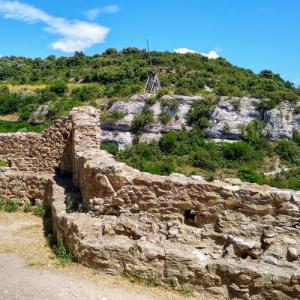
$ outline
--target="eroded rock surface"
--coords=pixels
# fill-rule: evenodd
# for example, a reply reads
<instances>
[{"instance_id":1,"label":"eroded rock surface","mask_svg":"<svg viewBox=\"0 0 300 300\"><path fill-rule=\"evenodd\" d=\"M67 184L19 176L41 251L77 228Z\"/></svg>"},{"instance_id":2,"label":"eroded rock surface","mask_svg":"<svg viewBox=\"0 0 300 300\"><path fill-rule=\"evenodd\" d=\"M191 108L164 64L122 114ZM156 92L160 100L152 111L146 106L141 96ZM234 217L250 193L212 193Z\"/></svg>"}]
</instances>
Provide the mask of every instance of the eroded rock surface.
<instances>
[{"instance_id":1,"label":"eroded rock surface","mask_svg":"<svg viewBox=\"0 0 300 300\"><path fill-rule=\"evenodd\" d=\"M257 104L262 100L246 97L241 98L235 97L221 97L212 101L216 103L209 119L210 127L207 131L207 137L220 140L237 140L242 139L245 128L251 123L259 120L264 127L263 134L266 138L273 140L287 139L291 139L293 135L293 130L300 130L300 115L295 112L295 104L283 101L277 108L261 113L256 108ZM187 114L191 107L192 103L205 100L204 98L195 96L194 97L173 95L175 96L164 96L160 99L157 99L155 104L151 105L147 104L147 100L154 96L150 94L132 96L127 102L121 101L115 102L109 110L109 112L118 111L124 116L114 124L108 124L102 123L102 138L103 142L112 142L118 144L120 149L124 149L127 146L131 145L133 140L132 125L135 115L141 113L144 109L148 109L153 112L155 120L154 124L144 127L142 139L147 142L154 140L158 140L162 134L174 130L182 130L183 127L188 129L187 122ZM166 124L162 124L159 117L162 113L167 115L172 119ZM167 101L171 101L177 105L175 109L164 105Z\"/></svg>"}]
</instances>

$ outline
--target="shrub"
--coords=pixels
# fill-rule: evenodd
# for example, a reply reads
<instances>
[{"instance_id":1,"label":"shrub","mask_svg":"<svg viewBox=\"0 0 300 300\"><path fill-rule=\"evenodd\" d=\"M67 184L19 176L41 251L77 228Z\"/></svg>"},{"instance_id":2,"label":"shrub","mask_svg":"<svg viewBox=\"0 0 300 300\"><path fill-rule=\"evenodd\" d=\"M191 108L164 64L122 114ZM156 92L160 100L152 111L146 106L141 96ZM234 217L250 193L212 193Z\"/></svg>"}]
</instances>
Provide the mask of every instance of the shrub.
<instances>
[{"instance_id":1,"label":"shrub","mask_svg":"<svg viewBox=\"0 0 300 300\"><path fill-rule=\"evenodd\" d=\"M256 110L262 113L266 112L266 111L274 109L278 105L278 101L273 99L264 99L262 100L256 104Z\"/></svg>"},{"instance_id":2,"label":"shrub","mask_svg":"<svg viewBox=\"0 0 300 300\"><path fill-rule=\"evenodd\" d=\"M147 99L146 102L147 105L152 106L156 104L157 100L157 98L155 97L151 97Z\"/></svg>"},{"instance_id":3,"label":"shrub","mask_svg":"<svg viewBox=\"0 0 300 300\"><path fill-rule=\"evenodd\" d=\"M71 97L62 97L62 98L55 101L51 103L49 111L49 114L50 118L56 118L64 116L67 116L72 108L78 106L82 106L83 104L84 103L80 101Z\"/></svg>"},{"instance_id":4,"label":"shrub","mask_svg":"<svg viewBox=\"0 0 300 300\"><path fill-rule=\"evenodd\" d=\"M293 140L299 147L300 145L300 132L297 130L293 130Z\"/></svg>"},{"instance_id":5,"label":"shrub","mask_svg":"<svg viewBox=\"0 0 300 300\"><path fill-rule=\"evenodd\" d=\"M299 148L298 148L296 143L292 141L284 140L283 141L279 141L275 147L275 152L283 159L291 162L295 162L298 157L299 159Z\"/></svg>"},{"instance_id":6,"label":"shrub","mask_svg":"<svg viewBox=\"0 0 300 300\"><path fill-rule=\"evenodd\" d=\"M163 112L159 115L159 118L160 122L164 125L168 124L172 119L173 118L169 115Z\"/></svg>"},{"instance_id":7,"label":"shrub","mask_svg":"<svg viewBox=\"0 0 300 300\"><path fill-rule=\"evenodd\" d=\"M84 87L79 87L74 89L72 92L72 97L73 97L78 100L83 102L95 99L102 95L102 94L98 92L98 89L94 86L82 86Z\"/></svg>"},{"instance_id":8,"label":"shrub","mask_svg":"<svg viewBox=\"0 0 300 300\"><path fill-rule=\"evenodd\" d=\"M300 114L300 106L299 105L295 107L294 112L296 114Z\"/></svg>"},{"instance_id":9,"label":"shrub","mask_svg":"<svg viewBox=\"0 0 300 300\"><path fill-rule=\"evenodd\" d=\"M210 154L207 150L203 148L199 148L196 152L192 154L192 162L193 166L202 168L206 170L214 170L216 169L216 165L212 158Z\"/></svg>"},{"instance_id":10,"label":"shrub","mask_svg":"<svg viewBox=\"0 0 300 300\"><path fill-rule=\"evenodd\" d=\"M209 127L209 116L212 109L212 107L209 101L207 100L201 100L193 103L187 115L187 119L188 125L197 127L199 129L204 129Z\"/></svg>"},{"instance_id":11,"label":"shrub","mask_svg":"<svg viewBox=\"0 0 300 300\"><path fill-rule=\"evenodd\" d=\"M263 136L263 129L265 125L262 121L258 120L255 120L247 124L246 129L245 127L243 131L242 129L242 133L244 136L245 141L246 141L251 144L257 145L262 142Z\"/></svg>"},{"instance_id":12,"label":"shrub","mask_svg":"<svg viewBox=\"0 0 300 300\"><path fill-rule=\"evenodd\" d=\"M135 115L134 119L132 123L132 131L135 133L140 133L143 129L145 127L152 124L154 121L154 115L152 111L147 109L142 112L142 113Z\"/></svg>"},{"instance_id":13,"label":"shrub","mask_svg":"<svg viewBox=\"0 0 300 300\"><path fill-rule=\"evenodd\" d=\"M111 113L111 116L113 120L117 121L123 119L125 115L124 113L118 110L114 109Z\"/></svg>"},{"instance_id":14,"label":"shrub","mask_svg":"<svg viewBox=\"0 0 300 300\"><path fill-rule=\"evenodd\" d=\"M162 88L157 94L157 98L160 98L164 96L164 95L168 95L170 92L171 91L167 88Z\"/></svg>"},{"instance_id":15,"label":"shrub","mask_svg":"<svg viewBox=\"0 0 300 300\"><path fill-rule=\"evenodd\" d=\"M181 87L177 87L174 92L176 95L189 96L190 94L189 90L187 88Z\"/></svg>"},{"instance_id":16,"label":"shrub","mask_svg":"<svg viewBox=\"0 0 300 300\"><path fill-rule=\"evenodd\" d=\"M244 142L238 142L234 143L226 143L224 144L222 149L224 157L227 159L232 160L239 160L248 161L252 159L253 157L253 152L251 146Z\"/></svg>"},{"instance_id":17,"label":"shrub","mask_svg":"<svg viewBox=\"0 0 300 300\"><path fill-rule=\"evenodd\" d=\"M119 148L118 150L118 145L115 143L102 143L101 146L101 150L103 150L115 156L118 154Z\"/></svg>"},{"instance_id":18,"label":"shrub","mask_svg":"<svg viewBox=\"0 0 300 300\"><path fill-rule=\"evenodd\" d=\"M159 148L165 153L173 153L175 150L177 146L177 136L175 132L170 132L165 134L160 138L159 143Z\"/></svg>"},{"instance_id":19,"label":"shrub","mask_svg":"<svg viewBox=\"0 0 300 300\"><path fill-rule=\"evenodd\" d=\"M180 292L184 295L188 297L189 297L193 296L194 292L194 287L191 285L187 284L183 284L181 287Z\"/></svg>"},{"instance_id":20,"label":"shrub","mask_svg":"<svg viewBox=\"0 0 300 300\"><path fill-rule=\"evenodd\" d=\"M248 167L244 167L238 170L237 177L243 181L248 182L260 184L264 184L266 181L263 175L256 171Z\"/></svg>"},{"instance_id":21,"label":"shrub","mask_svg":"<svg viewBox=\"0 0 300 300\"><path fill-rule=\"evenodd\" d=\"M4 121L0 121L0 133L13 132L11 133L20 132L41 132L45 130L45 129L49 127L49 124L33 125L27 122L16 122Z\"/></svg>"},{"instance_id":22,"label":"shrub","mask_svg":"<svg viewBox=\"0 0 300 300\"><path fill-rule=\"evenodd\" d=\"M68 89L68 87L66 83L67 82L65 82L61 80L58 80L56 81L50 85L49 90L52 92L56 93L58 95L62 95L66 93Z\"/></svg>"},{"instance_id":23,"label":"shrub","mask_svg":"<svg viewBox=\"0 0 300 300\"><path fill-rule=\"evenodd\" d=\"M5 204L3 200L0 198L0 211L3 211L4 209Z\"/></svg>"}]
</instances>

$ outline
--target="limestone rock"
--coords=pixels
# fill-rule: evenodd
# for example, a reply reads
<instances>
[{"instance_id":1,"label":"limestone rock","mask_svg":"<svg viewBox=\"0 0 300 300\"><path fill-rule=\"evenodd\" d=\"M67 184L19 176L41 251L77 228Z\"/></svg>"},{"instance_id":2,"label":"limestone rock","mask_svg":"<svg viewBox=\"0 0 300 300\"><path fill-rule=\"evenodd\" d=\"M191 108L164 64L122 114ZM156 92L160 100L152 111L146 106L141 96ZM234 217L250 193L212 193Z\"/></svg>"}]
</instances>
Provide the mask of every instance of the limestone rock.
<instances>
[{"instance_id":1,"label":"limestone rock","mask_svg":"<svg viewBox=\"0 0 300 300\"><path fill-rule=\"evenodd\" d=\"M264 116L264 120L267 124L264 130L265 135L270 137L272 140L287 139L292 139L293 130L299 130L300 126L299 127L300 116L294 113L295 105L289 102L282 102L279 107L265 112Z\"/></svg>"},{"instance_id":2,"label":"limestone rock","mask_svg":"<svg viewBox=\"0 0 300 300\"><path fill-rule=\"evenodd\" d=\"M297 249L293 247L288 247L287 250L287 258L289 261L293 261L297 260L299 255Z\"/></svg>"}]
</instances>

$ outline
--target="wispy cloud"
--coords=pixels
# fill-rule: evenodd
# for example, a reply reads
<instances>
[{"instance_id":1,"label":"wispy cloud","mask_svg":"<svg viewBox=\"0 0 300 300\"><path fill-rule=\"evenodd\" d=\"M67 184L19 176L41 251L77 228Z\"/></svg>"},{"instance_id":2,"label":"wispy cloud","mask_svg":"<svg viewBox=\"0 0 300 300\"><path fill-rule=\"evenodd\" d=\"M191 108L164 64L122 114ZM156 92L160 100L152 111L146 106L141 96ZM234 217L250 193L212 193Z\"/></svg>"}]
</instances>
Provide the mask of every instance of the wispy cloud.
<instances>
[{"instance_id":1,"label":"wispy cloud","mask_svg":"<svg viewBox=\"0 0 300 300\"><path fill-rule=\"evenodd\" d=\"M195 54L199 54L208 58L209 59L216 59L220 57L216 50L212 50L207 53L199 52L191 49L185 48L178 48L173 50L175 51L173 52L180 54L185 54L190 53Z\"/></svg>"},{"instance_id":2,"label":"wispy cloud","mask_svg":"<svg viewBox=\"0 0 300 300\"><path fill-rule=\"evenodd\" d=\"M92 9L86 12L85 13L85 14L90 21L92 21L96 20L99 14L111 14L116 13L120 10L119 6L115 5L110 5L100 8Z\"/></svg>"},{"instance_id":3,"label":"wispy cloud","mask_svg":"<svg viewBox=\"0 0 300 300\"><path fill-rule=\"evenodd\" d=\"M110 30L109 28L94 23L75 20L69 20L62 18L52 16L41 10L30 5L17 1L0 1L0 13L4 18L18 20L30 24L41 22L46 24L45 30L50 33L61 37L59 39L51 44L51 48L65 52L71 52L84 50L96 44L104 42L105 39Z\"/></svg>"}]
</instances>

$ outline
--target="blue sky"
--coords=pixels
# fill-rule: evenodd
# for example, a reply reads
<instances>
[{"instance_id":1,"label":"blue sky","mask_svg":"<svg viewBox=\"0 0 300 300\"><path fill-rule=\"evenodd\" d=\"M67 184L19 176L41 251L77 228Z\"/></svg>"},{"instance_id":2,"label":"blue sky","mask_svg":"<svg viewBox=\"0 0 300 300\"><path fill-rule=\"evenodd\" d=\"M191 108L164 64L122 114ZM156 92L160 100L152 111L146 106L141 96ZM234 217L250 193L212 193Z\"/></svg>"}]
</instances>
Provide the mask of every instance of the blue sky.
<instances>
[{"instance_id":1,"label":"blue sky","mask_svg":"<svg viewBox=\"0 0 300 300\"><path fill-rule=\"evenodd\" d=\"M109 47L121 49L128 46L134 46L145 49L146 38L150 39L151 49L172 51L178 48L185 48L204 53L214 51L236 65L252 69L257 72L263 69L270 69L300 86L300 0L294 0L54 0L48 1L28 0L16 1L0 0L0 55L21 55L33 57L40 56L44 57L50 54L61 55L69 55L76 50L81 50L88 54L99 53Z\"/></svg>"}]
</instances>

